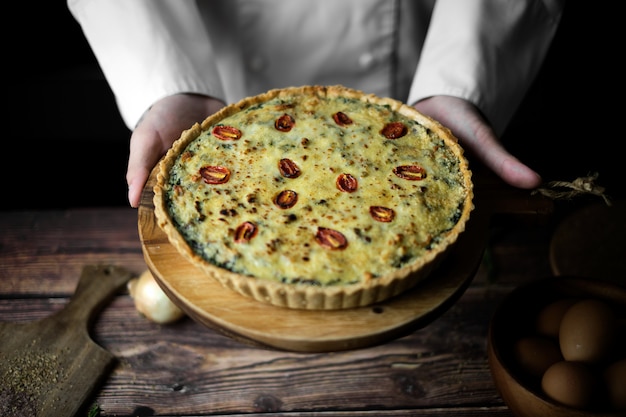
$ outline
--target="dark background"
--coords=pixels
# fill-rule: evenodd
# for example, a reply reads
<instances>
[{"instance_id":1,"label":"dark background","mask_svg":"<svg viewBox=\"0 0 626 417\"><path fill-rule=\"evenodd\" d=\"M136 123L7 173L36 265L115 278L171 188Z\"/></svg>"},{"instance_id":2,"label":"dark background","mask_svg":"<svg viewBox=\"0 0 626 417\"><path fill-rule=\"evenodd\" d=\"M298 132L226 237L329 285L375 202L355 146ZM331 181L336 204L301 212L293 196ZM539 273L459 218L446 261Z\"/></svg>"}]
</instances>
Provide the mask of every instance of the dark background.
<instances>
[{"instance_id":1,"label":"dark background","mask_svg":"<svg viewBox=\"0 0 626 417\"><path fill-rule=\"evenodd\" d=\"M8 17L18 19L17 30L5 30L8 56L4 61L7 90L4 115L6 129L2 143L2 161L0 171L3 210L105 206L123 206L127 204L125 174L130 133L119 116L113 96L79 27L67 9L64 1L30 3L20 1ZM597 183L606 187L609 196L624 197L624 142L623 83L624 23L619 21L618 2L587 2L570 0L566 7L562 22L543 68L502 140L512 152L541 173L546 181L557 180L569 181L592 172L600 173Z\"/></svg>"}]
</instances>

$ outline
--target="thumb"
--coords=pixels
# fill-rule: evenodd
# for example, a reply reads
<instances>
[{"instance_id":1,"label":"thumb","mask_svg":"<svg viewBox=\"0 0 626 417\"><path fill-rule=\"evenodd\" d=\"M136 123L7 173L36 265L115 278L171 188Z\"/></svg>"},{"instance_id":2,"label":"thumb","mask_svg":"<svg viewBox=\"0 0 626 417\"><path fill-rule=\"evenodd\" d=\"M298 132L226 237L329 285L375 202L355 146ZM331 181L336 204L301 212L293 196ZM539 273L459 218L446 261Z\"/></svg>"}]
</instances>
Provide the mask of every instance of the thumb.
<instances>
[{"instance_id":1,"label":"thumb","mask_svg":"<svg viewBox=\"0 0 626 417\"><path fill-rule=\"evenodd\" d=\"M137 208L141 201L141 195L151 172L153 168L158 162L162 154L161 147L158 145L163 142L160 140L159 133L148 123L141 123L132 133L130 141L130 148L126 179L128 186L128 200L131 207Z\"/></svg>"}]
</instances>

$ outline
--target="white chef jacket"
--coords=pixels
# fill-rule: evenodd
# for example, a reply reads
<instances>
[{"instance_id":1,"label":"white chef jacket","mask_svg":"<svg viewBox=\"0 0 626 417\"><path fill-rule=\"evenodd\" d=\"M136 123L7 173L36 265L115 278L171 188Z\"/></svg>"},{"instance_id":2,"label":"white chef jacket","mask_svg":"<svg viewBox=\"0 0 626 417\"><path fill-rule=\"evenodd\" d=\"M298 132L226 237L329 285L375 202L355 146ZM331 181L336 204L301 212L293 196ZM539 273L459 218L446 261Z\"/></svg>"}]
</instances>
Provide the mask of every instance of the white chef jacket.
<instances>
[{"instance_id":1,"label":"white chef jacket","mask_svg":"<svg viewBox=\"0 0 626 417\"><path fill-rule=\"evenodd\" d=\"M469 100L481 109L498 134L502 133L538 72L559 23L565 0L186 0L67 0L68 8L80 25L112 89L124 122L132 130L143 114L153 103L166 96L181 93L194 93L216 97L228 103L275 88L304 85L342 85L409 103L434 95L451 95Z\"/></svg>"}]
</instances>

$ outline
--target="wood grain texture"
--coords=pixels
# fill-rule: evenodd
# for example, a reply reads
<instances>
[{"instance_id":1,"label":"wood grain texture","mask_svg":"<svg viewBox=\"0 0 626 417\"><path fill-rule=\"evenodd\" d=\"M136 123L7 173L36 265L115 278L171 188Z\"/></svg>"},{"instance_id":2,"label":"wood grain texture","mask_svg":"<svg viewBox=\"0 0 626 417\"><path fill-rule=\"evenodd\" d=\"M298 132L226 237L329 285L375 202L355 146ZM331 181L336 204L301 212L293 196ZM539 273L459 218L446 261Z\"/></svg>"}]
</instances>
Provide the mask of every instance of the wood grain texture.
<instances>
[{"instance_id":1,"label":"wood grain texture","mask_svg":"<svg viewBox=\"0 0 626 417\"><path fill-rule=\"evenodd\" d=\"M0 277L0 297L12 294L29 294L34 297L43 295L52 296L66 296L73 293L85 265L121 264L137 275L146 268L137 231L137 210L129 208L112 208L98 209L90 208L70 210L14 211L0 212Z\"/></svg>"},{"instance_id":2,"label":"wood grain texture","mask_svg":"<svg viewBox=\"0 0 626 417\"><path fill-rule=\"evenodd\" d=\"M92 341L89 335L89 327L95 315L114 294L116 290L130 279L131 274L122 268L107 266L85 266L74 296L64 308L43 319L25 323L0 323L0 378L3 382L0 388L0 412L5 417L28 415L35 415L39 417L72 417L83 405L91 393L109 372L115 360L113 355Z\"/></svg>"}]
</instances>

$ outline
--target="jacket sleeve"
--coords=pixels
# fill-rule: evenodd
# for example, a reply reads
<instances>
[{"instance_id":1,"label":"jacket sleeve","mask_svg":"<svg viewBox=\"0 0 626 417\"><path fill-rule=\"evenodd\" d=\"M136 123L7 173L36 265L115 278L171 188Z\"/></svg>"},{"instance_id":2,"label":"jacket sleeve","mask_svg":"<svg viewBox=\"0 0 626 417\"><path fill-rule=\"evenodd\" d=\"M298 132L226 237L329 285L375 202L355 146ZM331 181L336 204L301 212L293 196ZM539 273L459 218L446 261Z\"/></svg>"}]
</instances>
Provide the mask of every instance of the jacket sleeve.
<instances>
[{"instance_id":1,"label":"jacket sleeve","mask_svg":"<svg viewBox=\"0 0 626 417\"><path fill-rule=\"evenodd\" d=\"M559 24L565 0L438 0L435 5L423 48L409 94L408 103L413 104L422 99L436 95L448 95L463 98L477 105L492 125L497 134L502 134L538 73Z\"/></svg>"},{"instance_id":2,"label":"jacket sleeve","mask_svg":"<svg viewBox=\"0 0 626 417\"><path fill-rule=\"evenodd\" d=\"M81 27L116 98L119 110L126 125L132 130L146 110L156 101L166 96L183 92L209 95L218 98L223 98L224 94L217 66L212 59L213 49L194 0L161 1L154 0L67 0L68 8Z\"/></svg>"}]
</instances>

